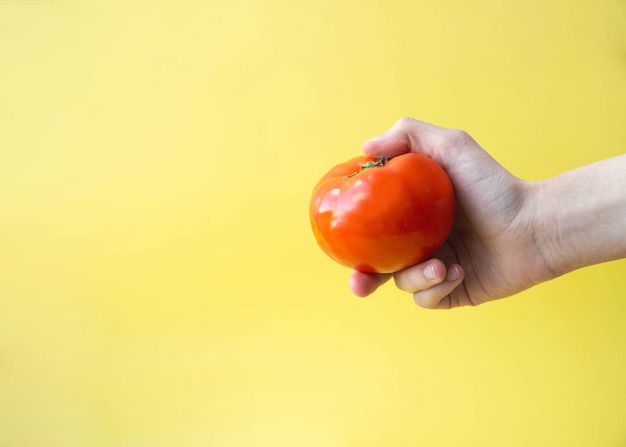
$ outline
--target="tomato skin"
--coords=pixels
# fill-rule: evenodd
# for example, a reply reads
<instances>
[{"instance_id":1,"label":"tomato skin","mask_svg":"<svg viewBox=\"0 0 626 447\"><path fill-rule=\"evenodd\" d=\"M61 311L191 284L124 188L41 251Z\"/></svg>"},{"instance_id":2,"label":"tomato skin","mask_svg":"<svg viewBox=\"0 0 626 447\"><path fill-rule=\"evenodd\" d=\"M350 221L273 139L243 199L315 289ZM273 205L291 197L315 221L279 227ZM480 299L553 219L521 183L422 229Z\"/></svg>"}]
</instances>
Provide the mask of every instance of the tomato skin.
<instances>
[{"instance_id":1,"label":"tomato skin","mask_svg":"<svg viewBox=\"0 0 626 447\"><path fill-rule=\"evenodd\" d=\"M313 232L319 245L325 253L342 265L367 273L389 273L401 270L428 259L445 243L452 226L455 210L454 190L451 181L443 169L432 159L422 154L408 153L391 158L382 166L360 169L366 162L375 162L375 158L364 156L358 157L336 166L323 176L314 189L310 202L310 218Z\"/></svg>"}]
</instances>

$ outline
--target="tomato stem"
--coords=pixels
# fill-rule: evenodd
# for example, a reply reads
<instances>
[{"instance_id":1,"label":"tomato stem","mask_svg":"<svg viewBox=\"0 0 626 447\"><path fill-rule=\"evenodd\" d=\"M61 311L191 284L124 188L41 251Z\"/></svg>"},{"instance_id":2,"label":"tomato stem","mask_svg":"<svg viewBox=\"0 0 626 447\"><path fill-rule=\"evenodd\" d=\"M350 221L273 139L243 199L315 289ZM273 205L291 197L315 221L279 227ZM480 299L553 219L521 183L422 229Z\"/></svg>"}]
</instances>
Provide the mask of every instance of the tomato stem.
<instances>
[{"instance_id":1,"label":"tomato stem","mask_svg":"<svg viewBox=\"0 0 626 447\"><path fill-rule=\"evenodd\" d=\"M380 157L373 161L369 161L365 163L361 166L360 170L353 173L344 178L348 178L352 177L365 170L368 169L376 167L382 167L386 165L392 157Z\"/></svg>"},{"instance_id":2,"label":"tomato stem","mask_svg":"<svg viewBox=\"0 0 626 447\"><path fill-rule=\"evenodd\" d=\"M361 166L361 171L371 168L376 167L384 166L390 159L390 157L387 157L383 158L377 158L376 161L369 161L365 163Z\"/></svg>"}]
</instances>

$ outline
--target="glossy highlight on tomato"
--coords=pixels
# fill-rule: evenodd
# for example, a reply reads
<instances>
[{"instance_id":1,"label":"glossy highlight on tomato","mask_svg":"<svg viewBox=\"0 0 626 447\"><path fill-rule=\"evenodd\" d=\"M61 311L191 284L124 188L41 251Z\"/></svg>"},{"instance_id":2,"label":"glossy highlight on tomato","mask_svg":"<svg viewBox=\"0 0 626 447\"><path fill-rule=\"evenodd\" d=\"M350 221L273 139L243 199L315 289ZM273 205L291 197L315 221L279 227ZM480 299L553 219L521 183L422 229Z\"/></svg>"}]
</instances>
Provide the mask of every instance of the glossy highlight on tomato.
<instances>
[{"instance_id":1,"label":"glossy highlight on tomato","mask_svg":"<svg viewBox=\"0 0 626 447\"><path fill-rule=\"evenodd\" d=\"M361 156L338 165L325 174L314 188L310 202L310 221L316 240L323 251L340 264L366 273L389 273L401 270L428 259L445 243L452 226L455 211L454 188L445 171L432 159L422 154L408 153L388 159L378 159L366 156Z\"/></svg>"}]
</instances>

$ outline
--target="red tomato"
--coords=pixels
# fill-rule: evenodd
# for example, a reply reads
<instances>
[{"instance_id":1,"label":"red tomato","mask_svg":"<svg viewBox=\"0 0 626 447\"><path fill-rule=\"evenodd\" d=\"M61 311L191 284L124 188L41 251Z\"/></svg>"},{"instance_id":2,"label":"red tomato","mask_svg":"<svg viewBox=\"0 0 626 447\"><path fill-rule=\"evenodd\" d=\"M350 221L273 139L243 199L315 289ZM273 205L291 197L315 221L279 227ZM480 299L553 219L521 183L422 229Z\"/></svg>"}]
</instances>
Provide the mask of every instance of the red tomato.
<instances>
[{"instance_id":1,"label":"red tomato","mask_svg":"<svg viewBox=\"0 0 626 447\"><path fill-rule=\"evenodd\" d=\"M398 271L428 259L443 245L449 234L454 218L454 191L451 181L443 169L432 159L422 154L408 153L388 159L377 159L365 156L358 157L334 167L320 180L314 189L310 203L310 218L313 231L319 245L329 256L342 265L367 273L389 273Z\"/></svg>"}]
</instances>

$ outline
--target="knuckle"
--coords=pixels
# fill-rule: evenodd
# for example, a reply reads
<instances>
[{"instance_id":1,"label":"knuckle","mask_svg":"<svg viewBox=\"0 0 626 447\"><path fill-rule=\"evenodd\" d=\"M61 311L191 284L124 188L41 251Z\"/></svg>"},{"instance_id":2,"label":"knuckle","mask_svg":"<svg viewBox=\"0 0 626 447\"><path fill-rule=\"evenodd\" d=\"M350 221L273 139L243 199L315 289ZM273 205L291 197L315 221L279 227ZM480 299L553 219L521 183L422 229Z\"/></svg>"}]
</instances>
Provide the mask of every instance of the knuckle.
<instances>
[{"instance_id":1,"label":"knuckle","mask_svg":"<svg viewBox=\"0 0 626 447\"><path fill-rule=\"evenodd\" d=\"M394 274L394 282L397 288L403 291L409 292L411 291L409 287L409 282L407 278L406 272L398 272Z\"/></svg>"},{"instance_id":2,"label":"knuckle","mask_svg":"<svg viewBox=\"0 0 626 447\"><path fill-rule=\"evenodd\" d=\"M394 281L396 285L399 289L410 293L414 293L423 290L425 281L423 277L417 268L410 268L408 269L394 274Z\"/></svg>"},{"instance_id":3,"label":"knuckle","mask_svg":"<svg viewBox=\"0 0 626 447\"><path fill-rule=\"evenodd\" d=\"M405 291L407 291L405 287L405 280L403 279L404 275L401 274L403 273L398 272L396 273L395 273L393 277L395 285L398 289Z\"/></svg>"},{"instance_id":4,"label":"knuckle","mask_svg":"<svg viewBox=\"0 0 626 447\"><path fill-rule=\"evenodd\" d=\"M451 142L456 146L464 146L469 144L473 142L473 138L469 134L469 133L464 130L460 129L448 129L448 137Z\"/></svg>"},{"instance_id":5,"label":"knuckle","mask_svg":"<svg viewBox=\"0 0 626 447\"><path fill-rule=\"evenodd\" d=\"M413 117L405 116L401 118L396 122L396 126L404 128L405 127L409 127L413 125L416 121Z\"/></svg>"},{"instance_id":6,"label":"knuckle","mask_svg":"<svg viewBox=\"0 0 626 447\"><path fill-rule=\"evenodd\" d=\"M434 299L434 297L429 294L422 292L417 292L413 294L414 302L420 307L427 309L433 309L437 308L439 304L439 300Z\"/></svg>"}]
</instances>

